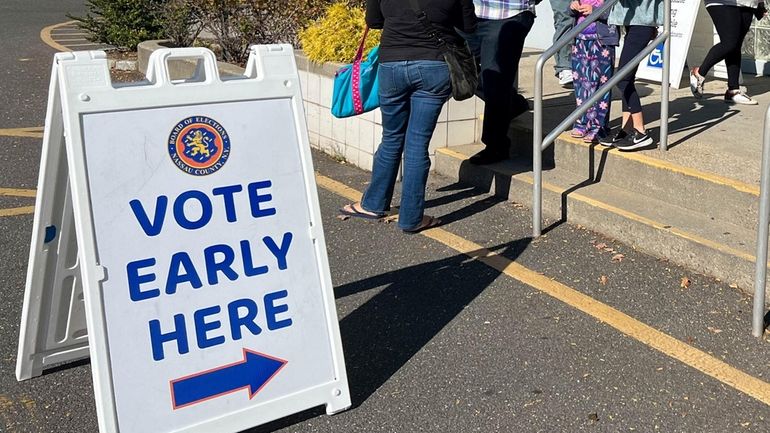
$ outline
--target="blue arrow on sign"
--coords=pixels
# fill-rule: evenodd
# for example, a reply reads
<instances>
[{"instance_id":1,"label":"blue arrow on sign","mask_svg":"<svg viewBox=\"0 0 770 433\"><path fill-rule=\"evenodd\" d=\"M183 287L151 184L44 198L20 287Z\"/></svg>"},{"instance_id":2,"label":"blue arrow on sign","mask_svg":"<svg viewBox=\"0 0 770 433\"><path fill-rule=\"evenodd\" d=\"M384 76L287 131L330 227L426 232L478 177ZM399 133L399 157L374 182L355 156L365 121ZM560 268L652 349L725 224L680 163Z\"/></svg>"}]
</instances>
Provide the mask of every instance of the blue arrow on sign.
<instances>
[{"instance_id":1,"label":"blue arrow on sign","mask_svg":"<svg viewBox=\"0 0 770 433\"><path fill-rule=\"evenodd\" d=\"M177 409L198 403L243 389L248 387L250 400L286 365L288 361L243 348L243 360L170 381L173 408Z\"/></svg>"}]
</instances>

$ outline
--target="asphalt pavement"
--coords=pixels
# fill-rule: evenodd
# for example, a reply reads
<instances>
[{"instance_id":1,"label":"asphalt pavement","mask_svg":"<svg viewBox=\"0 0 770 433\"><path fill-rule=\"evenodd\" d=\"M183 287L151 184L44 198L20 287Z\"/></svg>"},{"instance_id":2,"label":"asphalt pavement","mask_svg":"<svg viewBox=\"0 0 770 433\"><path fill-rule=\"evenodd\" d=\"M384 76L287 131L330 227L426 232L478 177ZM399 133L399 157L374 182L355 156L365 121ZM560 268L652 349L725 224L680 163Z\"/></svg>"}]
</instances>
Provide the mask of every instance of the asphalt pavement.
<instances>
[{"instance_id":1,"label":"asphalt pavement","mask_svg":"<svg viewBox=\"0 0 770 433\"><path fill-rule=\"evenodd\" d=\"M353 405L348 411L329 417L319 407L251 430L255 432L626 432L770 432L770 344L750 336L751 300L725 283L634 251L629 247L576 226L552 220L545 223L551 229L539 240L531 240L531 213L525 205L505 201L476 189L432 175L428 189L427 213L442 218L443 226L420 235L405 235L392 223L337 218L337 209L349 201L340 185L362 192L368 183L368 173L314 152L321 207ZM39 41L40 28L67 20L64 13L83 6L78 1L38 2L35 6L19 0L7 0L0 5L1 65L7 76L0 84L6 103L0 107L0 274L0 432L96 432L97 427L90 367L87 360L55 368L34 379L19 383L14 376L19 326L32 221L30 192L36 187L41 138L22 136L19 128L40 128L43 124L52 50Z\"/></svg>"}]
</instances>

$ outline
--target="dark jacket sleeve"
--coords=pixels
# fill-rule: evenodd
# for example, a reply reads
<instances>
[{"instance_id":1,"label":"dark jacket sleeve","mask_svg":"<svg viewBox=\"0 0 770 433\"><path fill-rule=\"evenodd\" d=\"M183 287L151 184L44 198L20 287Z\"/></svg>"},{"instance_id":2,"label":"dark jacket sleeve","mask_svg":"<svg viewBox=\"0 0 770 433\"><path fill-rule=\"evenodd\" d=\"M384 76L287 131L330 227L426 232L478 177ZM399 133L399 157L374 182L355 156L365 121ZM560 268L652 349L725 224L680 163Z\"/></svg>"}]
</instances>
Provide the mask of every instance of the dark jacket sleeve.
<instances>
[{"instance_id":1,"label":"dark jacket sleeve","mask_svg":"<svg viewBox=\"0 0 770 433\"><path fill-rule=\"evenodd\" d=\"M462 12L462 25L457 27L461 30L466 33L472 33L476 31L477 25L477 18L475 14L473 0L460 0Z\"/></svg>"},{"instance_id":2,"label":"dark jacket sleeve","mask_svg":"<svg viewBox=\"0 0 770 433\"><path fill-rule=\"evenodd\" d=\"M384 25L384 17L381 10L380 5L380 0L367 0L366 5L366 10L365 21L369 28L376 29L382 29Z\"/></svg>"}]
</instances>

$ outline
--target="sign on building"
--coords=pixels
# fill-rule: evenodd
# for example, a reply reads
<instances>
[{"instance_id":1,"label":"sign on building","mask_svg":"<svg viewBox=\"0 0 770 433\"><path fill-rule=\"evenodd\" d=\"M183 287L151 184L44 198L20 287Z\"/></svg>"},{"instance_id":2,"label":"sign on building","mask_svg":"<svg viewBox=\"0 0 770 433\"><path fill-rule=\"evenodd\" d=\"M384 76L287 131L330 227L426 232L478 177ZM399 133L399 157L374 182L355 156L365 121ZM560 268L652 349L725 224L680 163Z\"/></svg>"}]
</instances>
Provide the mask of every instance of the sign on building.
<instances>
[{"instance_id":1,"label":"sign on building","mask_svg":"<svg viewBox=\"0 0 770 433\"><path fill-rule=\"evenodd\" d=\"M289 45L254 46L244 75L223 80L218 74L214 55L205 48L161 49L151 56L146 83L118 88L111 83L106 59L103 52L57 53L53 68L17 366L19 381L39 374L49 364L90 356L100 431L133 432L235 432L323 404L331 414L351 406L296 65ZM197 61L197 72L187 80L171 80L168 63L181 60Z\"/></svg>"},{"instance_id":2,"label":"sign on building","mask_svg":"<svg viewBox=\"0 0 770 433\"><path fill-rule=\"evenodd\" d=\"M670 85L675 88L680 88L681 80L690 47L698 13L702 0L671 0L671 33L670 37L671 51ZM636 77L655 81L662 82L663 54L663 44L660 44L648 57L641 62Z\"/></svg>"}]
</instances>

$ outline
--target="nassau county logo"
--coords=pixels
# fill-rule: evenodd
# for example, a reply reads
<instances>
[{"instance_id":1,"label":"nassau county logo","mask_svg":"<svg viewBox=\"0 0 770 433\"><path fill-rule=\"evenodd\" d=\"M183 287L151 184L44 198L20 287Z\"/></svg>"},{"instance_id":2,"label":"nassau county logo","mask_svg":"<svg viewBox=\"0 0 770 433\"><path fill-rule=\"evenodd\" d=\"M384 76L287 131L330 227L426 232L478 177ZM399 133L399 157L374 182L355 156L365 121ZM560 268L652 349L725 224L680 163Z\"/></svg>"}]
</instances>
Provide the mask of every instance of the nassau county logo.
<instances>
[{"instance_id":1,"label":"nassau county logo","mask_svg":"<svg viewBox=\"0 0 770 433\"><path fill-rule=\"evenodd\" d=\"M181 170L191 175L202 176L211 174L219 170L227 161L230 151L230 141L227 133L223 126L213 119L203 116L191 116L177 123L169 135L168 144L169 155L176 166Z\"/></svg>"}]
</instances>

